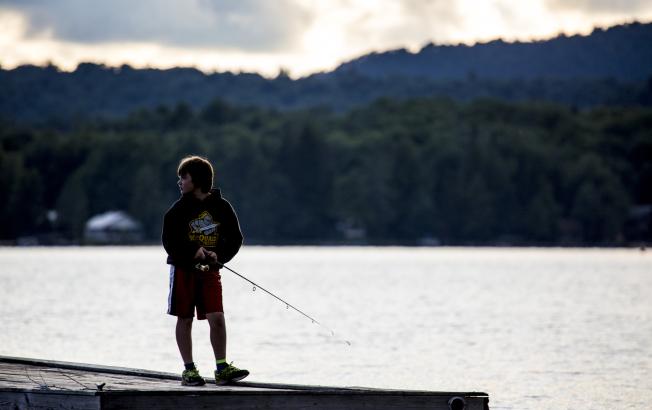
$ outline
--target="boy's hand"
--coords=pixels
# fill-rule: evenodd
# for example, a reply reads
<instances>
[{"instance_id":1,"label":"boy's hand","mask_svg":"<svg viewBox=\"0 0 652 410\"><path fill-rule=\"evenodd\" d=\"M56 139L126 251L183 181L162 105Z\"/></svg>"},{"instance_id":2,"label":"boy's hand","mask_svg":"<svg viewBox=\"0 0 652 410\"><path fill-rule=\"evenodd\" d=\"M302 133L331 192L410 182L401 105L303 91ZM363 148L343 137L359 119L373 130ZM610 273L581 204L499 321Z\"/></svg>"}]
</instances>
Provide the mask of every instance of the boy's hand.
<instances>
[{"instance_id":1,"label":"boy's hand","mask_svg":"<svg viewBox=\"0 0 652 410\"><path fill-rule=\"evenodd\" d=\"M197 251L194 257L195 260L206 261L209 263L217 264L218 262L218 258L216 253L212 251L209 251L202 247L200 247Z\"/></svg>"},{"instance_id":2,"label":"boy's hand","mask_svg":"<svg viewBox=\"0 0 652 410\"><path fill-rule=\"evenodd\" d=\"M218 263L218 258L216 253L211 251L206 251L206 256L209 260L209 262L214 264Z\"/></svg>"},{"instance_id":3,"label":"boy's hand","mask_svg":"<svg viewBox=\"0 0 652 410\"><path fill-rule=\"evenodd\" d=\"M202 247L200 247L197 251L193 258L196 260L205 260L207 251Z\"/></svg>"}]
</instances>

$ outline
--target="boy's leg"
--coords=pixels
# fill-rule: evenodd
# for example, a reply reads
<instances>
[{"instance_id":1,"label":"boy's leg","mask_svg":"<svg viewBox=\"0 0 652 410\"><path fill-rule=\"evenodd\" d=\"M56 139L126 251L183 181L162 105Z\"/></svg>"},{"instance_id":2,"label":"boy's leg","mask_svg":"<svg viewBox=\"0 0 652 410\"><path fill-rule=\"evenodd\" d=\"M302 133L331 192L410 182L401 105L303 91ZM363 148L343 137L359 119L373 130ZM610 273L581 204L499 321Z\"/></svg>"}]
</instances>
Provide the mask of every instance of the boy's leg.
<instances>
[{"instance_id":1,"label":"boy's leg","mask_svg":"<svg viewBox=\"0 0 652 410\"><path fill-rule=\"evenodd\" d=\"M216 360L215 382L219 385L233 382L241 380L249 375L249 371L237 368L230 364L226 363L226 329L224 315L222 312L206 313L210 328L210 334L211 342Z\"/></svg>"},{"instance_id":2,"label":"boy's leg","mask_svg":"<svg viewBox=\"0 0 652 410\"><path fill-rule=\"evenodd\" d=\"M198 319L207 319L210 327L210 339L216 360L220 360L226 358L226 330L222 297L222 287L220 274L217 269L201 274L201 293L202 297L197 306Z\"/></svg>"},{"instance_id":3,"label":"boy's leg","mask_svg":"<svg viewBox=\"0 0 652 410\"><path fill-rule=\"evenodd\" d=\"M193 362L192 345L192 340L191 336L193 319L195 307L196 280L194 272L188 272L171 265L170 274L170 291L168 301L168 313L177 317L175 332L176 340L184 365L185 369L182 374L182 380L181 384L187 386L200 386L205 384L205 380L200 375Z\"/></svg>"},{"instance_id":4,"label":"boy's leg","mask_svg":"<svg viewBox=\"0 0 652 410\"><path fill-rule=\"evenodd\" d=\"M227 340L224 313L220 312L214 312L212 313L207 313L206 317L209 323L210 329L210 339L216 360L225 359L226 355L226 342Z\"/></svg>"},{"instance_id":5,"label":"boy's leg","mask_svg":"<svg viewBox=\"0 0 652 410\"><path fill-rule=\"evenodd\" d=\"M202 277L202 302L197 307L198 319L207 318L210 328L210 338L216 360L216 366L215 379L217 384L222 384L240 380L248 375L248 371L238 369L231 365L226 363L226 344L227 340L224 313L222 302L222 289L219 271L206 272Z\"/></svg>"},{"instance_id":6,"label":"boy's leg","mask_svg":"<svg viewBox=\"0 0 652 410\"><path fill-rule=\"evenodd\" d=\"M185 369L182 374L182 380L181 384L185 386L201 386L205 384L205 380L200 375L193 362L192 353L192 341L191 336L192 324L193 318L183 318L179 317L177 320L176 331L176 338L180 353L184 363Z\"/></svg>"},{"instance_id":7,"label":"boy's leg","mask_svg":"<svg viewBox=\"0 0 652 410\"><path fill-rule=\"evenodd\" d=\"M179 350L184 363L189 363L193 362L192 347L192 340L191 336L192 328L193 318L186 318L178 317L176 327L176 339Z\"/></svg>"}]
</instances>

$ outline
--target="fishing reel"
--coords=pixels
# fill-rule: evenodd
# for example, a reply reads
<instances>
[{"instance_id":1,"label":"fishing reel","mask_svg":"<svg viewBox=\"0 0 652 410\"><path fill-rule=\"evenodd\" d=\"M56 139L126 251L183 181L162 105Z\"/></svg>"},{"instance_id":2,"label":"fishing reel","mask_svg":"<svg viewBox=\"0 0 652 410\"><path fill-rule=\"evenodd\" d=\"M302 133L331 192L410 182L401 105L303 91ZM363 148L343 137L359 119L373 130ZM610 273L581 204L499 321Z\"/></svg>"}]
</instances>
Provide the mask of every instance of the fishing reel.
<instances>
[{"instance_id":1,"label":"fishing reel","mask_svg":"<svg viewBox=\"0 0 652 410\"><path fill-rule=\"evenodd\" d=\"M193 267L197 270L203 272L208 272L210 269L210 265L206 264L198 263Z\"/></svg>"}]
</instances>

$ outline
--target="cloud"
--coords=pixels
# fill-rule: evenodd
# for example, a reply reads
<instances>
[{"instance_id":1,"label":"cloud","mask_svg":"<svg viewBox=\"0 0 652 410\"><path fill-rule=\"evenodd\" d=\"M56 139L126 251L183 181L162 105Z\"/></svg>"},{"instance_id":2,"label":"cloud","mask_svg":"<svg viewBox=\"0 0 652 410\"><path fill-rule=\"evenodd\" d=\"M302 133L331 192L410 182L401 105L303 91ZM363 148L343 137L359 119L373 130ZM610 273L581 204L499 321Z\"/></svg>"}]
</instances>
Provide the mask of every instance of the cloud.
<instances>
[{"instance_id":1,"label":"cloud","mask_svg":"<svg viewBox=\"0 0 652 410\"><path fill-rule=\"evenodd\" d=\"M652 3L648 0L545 0L545 2L550 9L561 11L576 11L591 14L624 14L630 16L640 12L648 12L652 11Z\"/></svg>"},{"instance_id":2,"label":"cloud","mask_svg":"<svg viewBox=\"0 0 652 410\"><path fill-rule=\"evenodd\" d=\"M261 1L255 0L240 0L236 1L222 0L118 0L91 2L84 0L61 0L54 2L42 0L24 0L16 1L0 0L0 9L17 11L23 15L27 23L27 37L34 38L48 36L62 41L86 44L121 43L154 43L165 46L199 48L220 48L259 51L280 50L294 47L301 33L310 23L310 14L290 0Z\"/></svg>"},{"instance_id":3,"label":"cloud","mask_svg":"<svg viewBox=\"0 0 652 410\"><path fill-rule=\"evenodd\" d=\"M402 48L416 51L428 43L449 44L482 42L501 38L508 41L552 38L562 32L569 34L588 34L596 26L606 26L635 20L652 21L652 3L647 0L610 1L605 0L302 0L114 0L97 2L85 0L0 0L0 52L2 67L12 67L26 63L42 64L48 61L71 70L81 61L91 61L113 65L128 64L138 67L194 66L206 71L256 71L273 77L282 66L295 76L333 69L339 64L370 52Z\"/></svg>"},{"instance_id":4,"label":"cloud","mask_svg":"<svg viewBox=\"0 0 652 410\"><path fill-rule=\"evenodd\" d=\"M452 37L463 23L465 18L460 12L458 7L459 3L448 0L406 0L392 3L401 5L395 12L395 19L380 34L384 42L394 42L397 46L401 45L414 47L436 39L446 40ZM378 19L384 19L381 14Z\"/></svg>"},{"instance_id":5,"label":"cloud","mask_svg":"<svg viewBox=\"0 0 652 410\"><path fill-rule=\"evenodd\" d=\"M648 0L485 0L459 0L444 2L437 0L406 0L402 1L404 12L404 25L401 29L405 37L418 38L419 34L428 33L433 42L441 44L462 42L467 44L492 40L500 38L507 41L525 41L550 38L563 32L567 34L589 34L594 27L619 24L637 19L641 21L649 21L652 17L652 3Z\"/></svg>"},{"instance_id":6,"label":"cloud","mask_svg":"<svg viewBox=\"0 0 652 410\"><path fill-rule=\"evenodd\" d=\"M304 45L307 50L318 50L321 55L338 54L338 60L355 57L368 52L407 47L411 49L417 49L435 38L447 40L458 30L464 17L459 14L456 3L449 0L399 0L330 0L325 2L311 2L310 7L312 14L312 22L304 37ZM305 0L306 5L310 0Z\"/></svg>"},{"instance_id":7,"label":"cloud","mask_svg":"<svg viewBox=\"0 0 652 410\"><path fill-rule=\"evenodd\" d=\"M537 19L536 12L540 7L540 0L525 2L518 0L491 0L487 1L467 0L404 0L400 1L390 0L376 0L374 8L353 24L343 29L350 38L347 44L356 44L359 40L370 44L372 49L382 49L405 47L414 51L428 43L446 44L469 43L494 39L502 37L511 38L518 37L518 30L521 38L527 38L536 26L532 23ZM350 9L358 9L361 4L369 3L362 0L349 0Z\"/></svg>"}]
</instances>

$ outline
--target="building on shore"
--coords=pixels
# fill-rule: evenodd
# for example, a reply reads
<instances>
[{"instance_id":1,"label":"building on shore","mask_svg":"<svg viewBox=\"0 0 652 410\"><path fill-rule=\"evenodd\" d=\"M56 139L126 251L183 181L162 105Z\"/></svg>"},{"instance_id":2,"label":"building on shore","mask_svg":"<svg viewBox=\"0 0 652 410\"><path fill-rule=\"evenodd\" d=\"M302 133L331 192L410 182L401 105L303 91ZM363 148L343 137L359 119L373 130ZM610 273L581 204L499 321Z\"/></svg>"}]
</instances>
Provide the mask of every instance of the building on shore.
<instances>
[{"instance_id":1,"label":"building on shore","mask_svg":"<svg viewBox=\"0 0 652 410\"><path fill-rule=\"evenodd\" d=\"M142 224L126 213L118 210L119 211L111 211L96 215L92 217L86 222L84 234L84 242L88 244L132 244L142 242L143 238Z\"/></svg>"}]
</instances>

